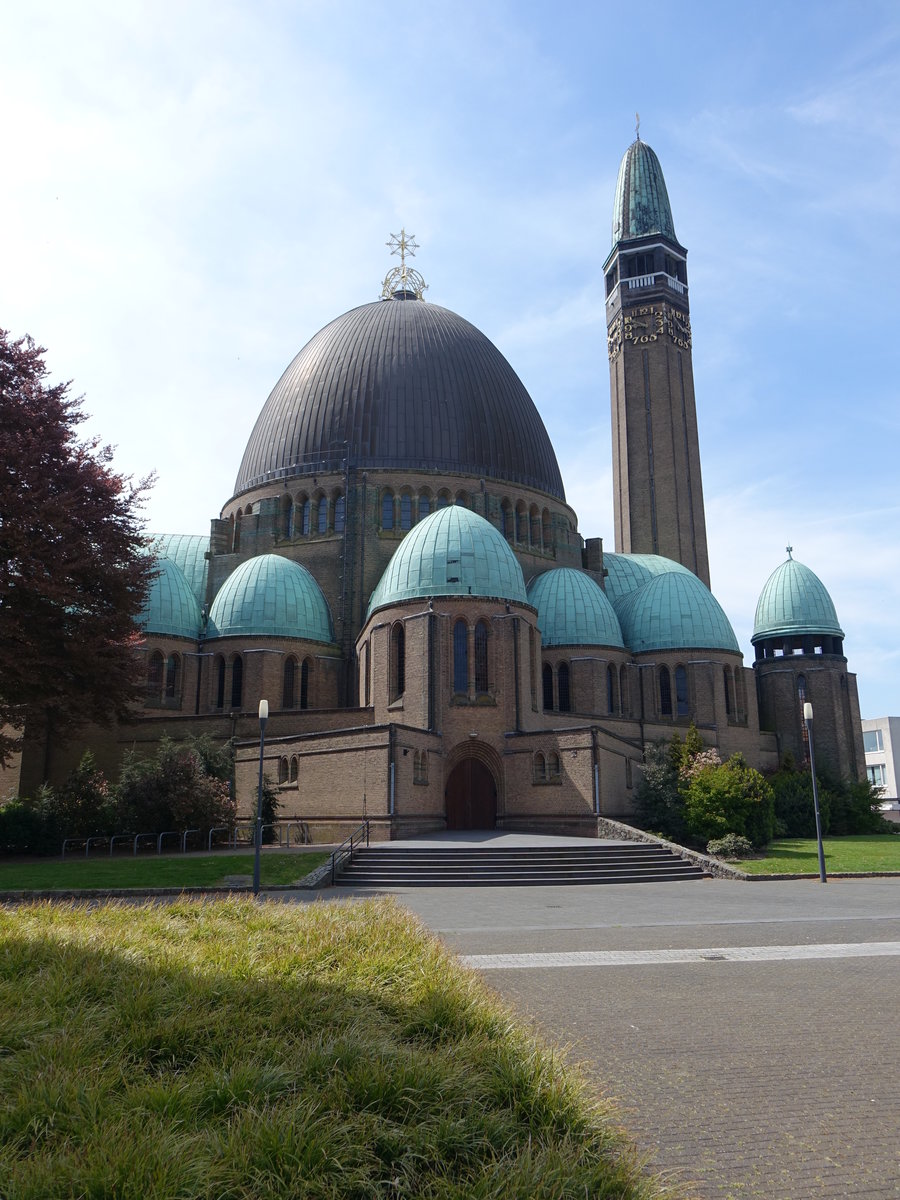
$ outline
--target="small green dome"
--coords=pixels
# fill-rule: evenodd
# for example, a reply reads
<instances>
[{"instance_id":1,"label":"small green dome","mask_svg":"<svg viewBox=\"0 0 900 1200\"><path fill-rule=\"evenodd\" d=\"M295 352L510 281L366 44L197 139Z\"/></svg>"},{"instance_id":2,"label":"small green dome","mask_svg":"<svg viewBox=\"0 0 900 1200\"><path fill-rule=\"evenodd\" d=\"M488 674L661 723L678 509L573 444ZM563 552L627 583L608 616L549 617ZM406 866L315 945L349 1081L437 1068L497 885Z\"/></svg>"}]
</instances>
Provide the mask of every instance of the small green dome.
<instances>
[{"instance_id":1,"label":"small green dome","mask_svg":"<svg viewBox=\"0 0 900 1200\"><path fill-rule=\"evenodd\" d=\"M659 555L651 554L624 554L603 552L603 565L606 572L605 589L606 596L617 610L620 602L642 585L659 575L671 572L693 574L683 564Z\"/></svg>"},{"instance_id":2,"label":"small green dome","mask_svg":"<svg viewBox=\"0 0 900 1200\"><path fill-rule=\"evenodd\" d=\"M622 634L614 609L598 584L584 572L570 568L558 568L544 572L528 585L528 600L538 611L538 624L544 646L577 645L609 646L624 649Z\"/></svg>"},{"instance_id":3,"label":"small green dome","mask_svg":"<svg viewBox=\"0 0 900 1200\"><path fill-rule=\"evenodd\" d=\"M210 609L207 637L249 636L286 637L333 643L334 638L330 613L324 596L316 581L307 569L280 555L266 554L250 559L238 566L221 587Z\"/></svg>"},{"instance_id":4,"label":"small green dome","mask_svg":"<svg viewBox=\"0 0 900 1200\"><path fill-rule=\"evenodd\" d=\"M208 535L165 534L153 536L152 552L173 561L181 569L200 605L205 604L209 560L207 556L210 540Z\"/></svg>"},{"instance_id":5,"label":"small green dome","mask_svg":"<svg viewBox=\"0 0 900 1200\"><path fill-rule=\"evenodd\" d=\"M617 607L625 643L634 652L679 649L711 649L740 653L738 642L726 615L712 594L696 576L686 570L682 572L673 571L657 575L626 597Z\"/></svg>"},{"instance_id":6,"label":"small green dome","mask_svg":"<svg viewBox=\"0 0 900 1200\"><path fill-rule=\"evenodd\" d=\"M399 545L371 597L367 614L387 605L414 598L463 595L482 596L527 603L524 579L518 562L508 543L495 527L479 515L460 505L437 510L414 527Z\"/></svg>"},{"instance_id":7,"label":"small green dome","mask_svg":"<svg viewBox=\"0 0 900 1200\"><path fill-rule=\"evenodd\" d=\"M154 571L145 605L137 621L145 633L197 639L200 633L201 621L201 611L197 600L184 574L177 564L168 558L161 557L155 560Z\"/></svg>"},{"instance_id":8,"label":"small green dome","mask_svg":"<svg viewBox=\"0 0 900 1200\"><path fill-rule=\"evenodd\" d=\"M612 230L612 244L654 233L662 234L673 241L677 241L665 182L659 161L653 150L638 138L627 150L620 165L616 186Z\"/></svg>"},{"instance_id":9,"label":"small green dome","mask_svg":"<svg viewBox=\"0 0 900 1200\"><path fill-rule=\"evenodd\" d=\"M807 567L790 557L771 574L763 588L757 605L752 643L771 637L812 634L822 634L843 638L844 634L839 624L831 597L818 577Z\"/></svg>"}]
</instances>

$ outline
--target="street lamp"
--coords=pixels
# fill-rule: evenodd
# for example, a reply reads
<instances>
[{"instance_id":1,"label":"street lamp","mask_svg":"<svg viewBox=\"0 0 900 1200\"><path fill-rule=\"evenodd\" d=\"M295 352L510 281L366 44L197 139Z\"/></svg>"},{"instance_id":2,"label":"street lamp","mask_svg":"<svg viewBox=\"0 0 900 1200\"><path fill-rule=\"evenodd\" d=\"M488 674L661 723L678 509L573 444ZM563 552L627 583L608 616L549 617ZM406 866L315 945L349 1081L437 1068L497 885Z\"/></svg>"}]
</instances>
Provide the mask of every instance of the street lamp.
<instances>
[{"instance_id":1,"label":"street lamp","mask_svg":"<svg viewBox=\"0 0 900 1200\"><path fill-rule=\"evenodd\" d=\"M804 702L803 709L803 716L806 727L808 739L816 826L820 880L823 883L827 882L826 875L817 784L815 769L814 750L812 725L813 719L813 708L811 702Z\"/></svg>"},{"instance_id":2,"label":"street lamp","mask_svg":"<svg viewBox=\"0 0 900 1200\"><path fill-rule=\"evenodd\" d=\"M253 887L254 896L258 895L260 888L260 854L262 834L263 767L263 760L265 729L268 718L268 700L262 699L259 704L258 714L259 718L260 730L259 770L257 811L255 835L255 853Z\"/></svg>"}]
</instances>

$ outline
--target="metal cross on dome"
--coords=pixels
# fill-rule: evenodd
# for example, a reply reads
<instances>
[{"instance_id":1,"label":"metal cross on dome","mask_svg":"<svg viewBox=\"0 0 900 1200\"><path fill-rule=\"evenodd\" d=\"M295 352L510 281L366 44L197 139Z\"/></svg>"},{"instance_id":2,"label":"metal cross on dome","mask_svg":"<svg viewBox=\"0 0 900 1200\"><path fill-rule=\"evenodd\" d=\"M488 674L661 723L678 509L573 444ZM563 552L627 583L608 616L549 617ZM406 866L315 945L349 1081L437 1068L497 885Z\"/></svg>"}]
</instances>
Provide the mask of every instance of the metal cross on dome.
<instances>
[{"instance_id":1,"label":"metal cross on dome","mask_svg":"<svg viewBox=\"0 0 900 1200\"><path fill-rule=\"evenodd\" d=\"M392 255L400 255L402 265L389 271L383 282L382 299L423 299L423 292L428 288L421 274L406 264L406 256L414 257L419 246L413 234L407 235L403 227L399 236L391 233L386 244L390 249Z\"/></svg>"}]
</instances>

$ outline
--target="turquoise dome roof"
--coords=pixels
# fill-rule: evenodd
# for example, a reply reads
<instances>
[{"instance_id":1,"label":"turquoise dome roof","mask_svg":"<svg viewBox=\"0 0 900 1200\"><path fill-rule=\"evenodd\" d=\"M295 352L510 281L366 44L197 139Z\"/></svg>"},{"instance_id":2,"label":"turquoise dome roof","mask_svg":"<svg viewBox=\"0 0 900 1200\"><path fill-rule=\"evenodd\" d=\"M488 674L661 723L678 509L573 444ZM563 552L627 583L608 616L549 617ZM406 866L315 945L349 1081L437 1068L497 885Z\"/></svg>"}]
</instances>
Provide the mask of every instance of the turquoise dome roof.
<instances>
[{"instance_id":1,"label":"turquoise dome roof","mask_svg":"<svg viewBox=\"0 0 900 1200\"><path fill-rule=\"evenodd\" d=\"M627 150L620 165L616 187L612 228L612 244L656 233L661 234L673 241L677 241L665 182L659 161L653 150L638 138Z\"/></svg>"},{"instance_id":2,"label":"turquoise dome roof","mask_svg":"<svg viewBox=\"0 0 900 1200\"><path fill-rule=\"evenodd\" d=\"M368 613L387 605L414 598L462 595L492 597L524 603L528 602L521 568L508 543L495 527L479 515L464 507L454 505L436 511L415 526L401 542L371 596Z\"/></svg>"},{"instance_id":3,"label":"turquoise dome roof","mask_svg":"<svg viewBox=\"0 0 900 1200\"><path fill-rule=\"evenodd\" d=\"M557 568L545 572L529 583L528 600L537 610L543 646L578 645L610 646L625 649L618 619L612 606L600 587L588 574L572 568Z\"/></svg>"},{"instance_id":4,"label":"turquoise dome roof","mask_svg":"<svg viewBox=\"0 0 900 1200\"><path fill-rule=\"evenodd\" d=\"M627 596L645 583L659 575L671 572L693 574L683 564L659 555L649 554L630 554L608 553L604 551L603 564L606 571L605 593L615 608Z\"/></svg>"},{"instance_id":5,"label":"turquoise dome roof","mask_svg":"<svg viewBox=\"0 0 900 1200\"><path fill-rule=\"evenodd\" d=\"M333 643L334 638L331 617L326 600L316 581L306 568L280 555L266 554L250 559L238 566L221 587L214 600L209 615L207 637L249 636L286 637Z\"/></svg>"},{"instance_id":6,"label":"turquoise dome roof","mask_svg":"<svg viewBox=\"0 0 900 1200\"><path fill-rule=\"evenodd\" d=\"M831 597L818 577L807 567L790 557L771 574L763 588L757 605L752 642L771 637L812 634L823 634L843 638L844 634L839 624Z\"/></svg>"},{"instance_id":7,"label":"turquoise dome roof","mask_svg":"<svg viewBox=\"0 0 900 1200\"><path fill-rule=\"evenodd\" d=\"M199 604L184 574L177 564L168 558L157 558L146 601L137 621L145 633L198 639L201 627L201 612Z\"/></svg>"},{"instance_id":8,"label":"turquoise dome roof","mask_svg":"<svg viewBox=\"0 0 900 1200\"><path fill-rule=\"evenodd\" d=\"M201 606L205 603L209 560L207 556L210 540L208 535L164 534L153 536L152 552L173 561L182 571L198 602Z\"/></svg>"},{"instance_id":9,"label":"turquoise dome roof","mask_svg":"<svg viewBox=\"0 0 900 1200\"><path fill-rule=\"evenodd\" d=\"M686 570L668 572L656 576L634 591L616 606L626 645L635 653L671 649L713 649L740 653L738 642L726 615L712 594L696 576Z\"/></svg>"}]
</instances>

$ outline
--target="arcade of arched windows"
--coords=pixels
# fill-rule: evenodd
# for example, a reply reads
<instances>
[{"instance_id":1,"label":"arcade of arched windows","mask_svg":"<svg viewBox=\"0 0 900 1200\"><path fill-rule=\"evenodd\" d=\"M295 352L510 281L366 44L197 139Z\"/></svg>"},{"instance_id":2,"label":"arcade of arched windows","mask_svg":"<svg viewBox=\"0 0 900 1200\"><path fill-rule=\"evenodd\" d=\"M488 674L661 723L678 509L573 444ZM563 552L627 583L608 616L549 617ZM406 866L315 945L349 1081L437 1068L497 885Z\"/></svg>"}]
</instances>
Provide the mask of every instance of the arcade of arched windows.
<instances>
[{"instance_id":1,"label":"arcade of arched windows","mask_svg":"<svg viewBox=\"0 0 900 1200\"><path fill-rule=\"evenodd\" d=\"M475 701L491 695L493 689L494 669L491 661L492 641L489 623L483 619L471 624L461 617L452 623L451 684L455 702Z\"/></svg>"},{"instance_id":2,"label":"arcade of arched windows","mask_svg":"<svg viewBox=\"0 0 900 1200\"><path fill-rule=\"evenodd\" d=\"M284 659L283 670L282 709L306 709L310 707L310 698L313 667L313 660L307 657L300 661L294 655L289 655Z\"/></svg>"},{"instance_id":3,"label":"arcade of arched windows","mask_svg":"<svg viewBox=\"0 0 900 1200\"><path fill-rule=\"evenodd\" d=\"M145 680L145 707L179 708L181 704L183 685L183 656L176 652L166 655L158 648L151 651L148 656Z\"/></svg>"},{"instance_id":4,"label":"arcade of arched windows","mask_svg":"<svg viewBox=\"0 0 900 1200\"><path fill-rule=\"evenodd\" d=\"M542 751L536 751L533 757L533 781L534 785L557 784L561 783L561 767L559 754L555 751L550 751L546 753Z\"/></svg>"},{"instance_id":5,"label":"arcade of arched windows","mask_svg":"<svg viewBox=\"0 0 900 1200\"><path fill-rule=\"evenodd\" d=\"M457 505L472 509L476 508L473 495L462 489L454 494L445 488L435 493L426 488L416 491L409 486L396 489L387 487L380 492L378 510L378 526L381 531L404 533L437 509ZM514 500L504 496L494 509L494 501L487 499L491 520L511 545L539 553L551 553L553 549L552 520L550 510L533 503L529 506L523 499Z\"/></svg>"},{"instance_id":6,"label":"arcade of arched windows","mask_svg":"<svg viewBox=\"0 0 900 1200\"><path fill-rule=\"evenodd\" d=\"M295 755L289 758L286 756L280 757L278 768L278 782L280 786L295 784L298 780L299 770L299 758Z\"/></svg>"},{"instance_id":7,"label":"arcade of arched windows","mask_svg":"<svg viewBox=\"0 0 900 1200\"><path fill-rule=\"evenodd\" d=\"M685 721L693 715L697 707L697 698L693 694L694 683L685 665L678 664L674 666L660 665L655 672L655 704L658 717L666 720ZM720 668L722 684L722 700L726 719L729 724L738 725L746 723L747 703L743 670L724 663Z\"/></svg>"},{"instance_id":8,"label":"arcade of arched windows","mask_svg":"<svg viewBox=\"0 0 900 1200\"><path fill-rule=\"evenodd\" d=\"M213 668L211 674L212 708L217 711L222 711L227 708L231 711L239 711L243 708L244 694L244 664L242 654L236 653L231 655L217 654L213 660Z\"/></svg>"},{"instance_id":9,"label":"arcade of arched windows","mask_svg":"<svg viewBox=\"0 0 900 1200\"><path fill-rule=\"evenodd\" d=\"M572 693L571 670L568 662L563 661L554 665L546 661L542 666L542 694L544 711L572 712L574 708Z\"/></svg>"}]
</instances>

